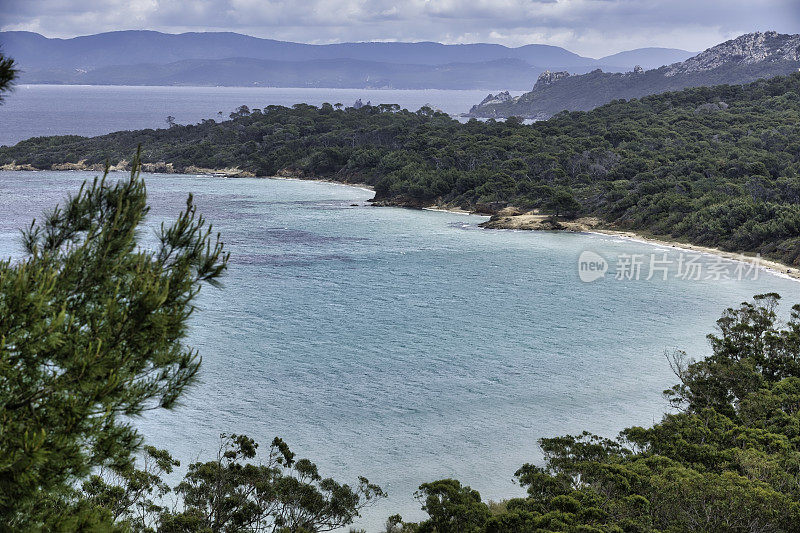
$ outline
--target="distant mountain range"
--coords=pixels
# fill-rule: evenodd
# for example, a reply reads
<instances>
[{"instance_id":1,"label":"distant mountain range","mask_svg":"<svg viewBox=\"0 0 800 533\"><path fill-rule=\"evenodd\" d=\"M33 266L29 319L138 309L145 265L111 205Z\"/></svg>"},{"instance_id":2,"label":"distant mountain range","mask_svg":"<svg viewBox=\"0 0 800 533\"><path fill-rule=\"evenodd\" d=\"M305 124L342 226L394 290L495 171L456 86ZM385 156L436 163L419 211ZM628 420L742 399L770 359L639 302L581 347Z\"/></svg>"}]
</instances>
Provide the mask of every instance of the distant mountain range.
<instances>
[{"instance_id":1,"label":"distant mountain range","mask_svg":"<svg viewBox=\"0 0 800 533\"><path fill-rule=\"evenodd\" d=\"M800 69L800 35L779 34L775 32L746 34L713 47L693 57L651 70L640 68L624 73L610 73L599 70L577 75L566 71L542 73L531 91L514 98L507 92L487 96L482 102L471 109L468 116L487 118L502 118L512 116L537 119L545 119L561 111L587 111L616 99L640 98L647 95L699 86L725 84L743 84L757 79L789 74ZM635 58L638 51L616 55L632 54ZM610 55L608 60L619 59Z\"/></svg>"},{"instance_id":2,"label":"distant mountain range","mask_svg":"<svg viewBox=\"0 0 800 533\"><path fill-rule=\"evenodd\" d=\"M33 32L0 32L0 48L17 61L22 71L19 83L134 85L278 86L287 87L493 89L501 85L512 90L528 90L542 71L565 69L582 74L598 68L621 73L639 64L647 68L689 58L693 53L677 49L649 48L628 51L598 59L583 57L559 47L535 44L512 48L494 44L447 45L430 42L373 42L314 45L257 38L234 33L196 33L168 34L152 31L119 31L66 39L50 39Z\"/></svg>"}]
</instances>

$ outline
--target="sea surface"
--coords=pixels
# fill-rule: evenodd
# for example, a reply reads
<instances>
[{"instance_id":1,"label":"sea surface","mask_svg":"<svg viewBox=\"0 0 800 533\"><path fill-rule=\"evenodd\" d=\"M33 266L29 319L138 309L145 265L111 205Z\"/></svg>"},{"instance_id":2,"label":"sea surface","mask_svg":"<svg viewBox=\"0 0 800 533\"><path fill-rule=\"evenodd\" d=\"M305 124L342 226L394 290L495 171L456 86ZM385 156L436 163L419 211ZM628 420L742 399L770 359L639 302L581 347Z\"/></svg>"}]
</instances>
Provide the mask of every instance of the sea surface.
<instances>
[{"instance_id":1,"label":"sea surface","mask_svg":"<svg viewBox=\"0 0 800 533\"><path fill-rule=\"evenodd\" d=\"M176 123L193 125L203 119L227 120L230 113L242 104L256 109L272 105L290 106L299 103L306 103L318 106L325 102L350 106L359 98L366 104L393 103L414 111L426 104L453 115L464 113L484 98L488 91L482 90L392 90L368 89L287 88L195 87L97 86L42 85L19 85L5 99L0 108L0 145L11 145L31 137L53 135L71 135L94 136L116 131L167 127L166 116L174 116Z\"/></svg>"},{"instance_id":2,"label":"sea surface","mask_svg":"<svg viewBox=\"0 0 800 533\"><path fill-rule=\"evenodd\" d=\"M680 279L674 263L664 276L616 279L615 269L627 257L678 259L679 251L610 237L585 234L484 230L477 227L484 217L449 213L366 206L370 191L336 184L270 179L226 179L177 175L146 175L154 224L174 218L191 190L201 211L220 230L232 258L224 289L203 288L188 342L204 356L199 382L173 412L153 412L135 422L150 443L167 448L184 463L215 455L219 432L245 433L266 447L274 436L282 436L299 456L314 459L323 474L354 483L360 474L385 488L390 496L366 511L358 525L374 533L393 512L413 520L423 516L412 494L420 483L453 476L493 500L524 495L512 476L523 463L541 461L536 439L588 430L612 437L626 426L656 423L667 407L660 393L674 382L664 354L679 348L698 358L710 353L706 339L721 311L758 293L777 291L785 297L784 311L800 300L797 282L756 270L745 279ZM94 172L0 172L0 257L22 258L18 231ZM587 250L606 259L610 271L591 283L579 280L578 259ZM716 260L705 255L700 259L709 270ZM144 231L145 243L152 242L153 232Z\"/></svg>"}]
</instances>

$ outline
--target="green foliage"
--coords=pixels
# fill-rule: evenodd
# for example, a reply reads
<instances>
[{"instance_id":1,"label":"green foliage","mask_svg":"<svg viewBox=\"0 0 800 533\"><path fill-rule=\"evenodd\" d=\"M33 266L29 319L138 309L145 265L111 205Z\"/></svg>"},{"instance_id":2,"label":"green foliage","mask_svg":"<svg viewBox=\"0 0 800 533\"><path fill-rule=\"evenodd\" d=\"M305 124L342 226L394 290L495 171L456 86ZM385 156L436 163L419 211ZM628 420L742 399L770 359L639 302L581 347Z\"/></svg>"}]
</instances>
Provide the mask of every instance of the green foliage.
<instances>
[{"instance_id":1,"label":"green foliage","mask_svg":"<svg viewBox=\"0 0 800 533\"><path fill-rule=\"evenodd\" d=\"M14 80L17 76L19 71L15 67L15 63L13 59L5 56L0 52L0 103L3 99L3 93L10 91Z\"/></svg>"},{"instance_id":2,"label":"green foliage","mask_svg":"<svg viewBox=\"0 0 800 533\"><path fill-rule=\"evenodd\" d=\"M490 513L487 505L481 502L480 494L469 487L461 485L457 480L445 479L429 483L422 484L416 494L417 499L422 502L422 509L428 513L430 517L427 521L421 523L416 530L420 533L472 533L482 531Z\"/></svg>"},{"instance_id":3,"label":"green foliage","mask_svg":"<svg viewBox=\"0 0 800 533\"><path fill-rule=\"evenodd\" d=\"M75 499L89 504L98 514L110 514L116 527L144 533L159 531L165 533L232 532L261 532L312 533L335 530L350 524L364 507L385 496L381 488L360 477L358 486L354 488L320 476L315 465L306 459L297 460L284 441L277 438L272 443L265 463L256 462L258 444L246 435L223 435L217 456L214 460L191 464L182 482L173 489L176 499L171 506L164 505L165 497L171 490L160 476L171 471L178 464L163 450L147 449L142 470L132 468L115 472L102 472L84 483L83 490Z\"/></svg>"},{"instance_id":4,"label":"green foliage","mask_svg":"<svg viewBox=\"0 0 800 533\"><path fill-rule=\"evenodd\" d=\"M278 531L307 532L330 531L350 524L358 515L360 509L385 495L381 489L361 477L355 489L320 476L316 466L307 459L295 460L294 455L280 438L273 440L266 464L250 464L242 461L255 458L258 446L251 438L239 435L223 435L221 447L216 461L191 464L185 479L176 489L182 498L185 510L164 519L160 531L168 532L191 531Z\"/></svg>"},{"instance_id":5,"label":"green foliage","mask_svg":"<svg viewBox=\"0 0 800 533\"><path fill-rule=\"evenodd\" d=\"M800 343L800 308L794 307L788 324L780 324L776 312L779 296L767 293L726 311L718 322L719 334L710 336L712 356L694 363L679 353L670 359L680 383L665 393L674 406L681 408L650 428L628 427L614 441L587 433L540 440L545 466L526 464L515 474L520 484L527 489L527 497L509 500L488 517L477 494L461 494L458 482L449 479L422 486L435 488L433 506L427 498L423 507L432 517L421 524L405 524L395 531L449 531L448 524L470 520L470 530L489 533L546 532L714 532L795 532L800 515L800 366Z\"/></svg>"},{"instance_id":6,"label":"green foliage","mask_svg":"<svg viewBox=\"0 0 800 533\"><path fill-rule=\"evenodd\" d=\"M19 531L224 532L313 533L337 529L352 523L363 507L386 495L381 488L360 477L355 488L321 476L312 461L296 458L284 441L275 438L265 463L256 462L258 444L244 435L223 435L217 458L190 465L183 481L173 488L163 479L181 464L164 451L143 444L130 419L148 409L171 408L194 380L201 362L197 352L183 344L194 300L203 282L217 286L229 260L221 242L188 198L186 209L171 226L162 224L154 250L139 247L139 230L149 210L137 155L129 179L111 183L107 174L91 183L22 234L28 256L17 263L0 261L0 525L0 529Z\"/></svg>"},{"instance_id":7,"label":"green foliage","mask_svg":"<svg viewBox=\"0 0 800 533\"><path fill-rule=\"evenodd\" d=\"M543 206L545 209L553 213L556 217L561 216L573 217L581 210L581 205L575 197L574 192L569 188L565 187L561 187L552 191L550 197L545 202Z\"/></svg>"},{"instance_id":8,"label":"green foliage","mask_svg":"<svg viewBox=\"0 0 800 533\"><path fill-rule=\"evenodd\" d=\"M518 122L472 121L462 124L426 107L414 113L389 105L342 109L328 105L269 106L261 110L238 109L229 121L109 134L91 139L74 136L34 138L0 150L0 165L14 162L45 169L64 162L102 165L107 160L117 164L142 143L144 163L170 162L178 172L193 166L208 168L238 167L260 176L287 175L366 183L374 186L378 203L419 207L439 203L492 213L507 205L569 216L595 216L616 228L631 229L728 250L757 253L800 266L800 99L800 73L741 85L694 88L625 101L618 100L588 112L559 113L551 119L526 126Z\"/></svg>"},{"instance_id":9,"label":"green foliage","mask_svg":"<svg viewBox=\"0 0 800 533\"><path fill-rule=\"evenodd\" d=\"M138 159L134 159L130 178L114 183L98 178L22 234L28 257L16 263L0 261L0 518L0 522L15 529L68 529L75 525L69 496L74 485L98 468L110 468L126 476L141 441L129 418L149 409L171 408L195 378L200 362L197 352L183 344L193 303L203 283L217 284L228 263L221 241L213 236L211 228L196 212L190 195L186 209L172 226L162 226L157 247L151 251L138 247L138 230L148 211L145 186L139 175Z\"/></svg>"},{"instance_id":10,"label":"green foliage","mask_svg":"<svg viewBox=\"0 0 800 533\"><path fill-rule=\"evenodd\" d=\"M155 531L162 516L169 512L169 508L163 504L165 497L172 489L163 481L162 476L172 473L174 468L180 466L179 462L173 459L166 450L161 450L145 445L141 469L129 464L119 468L101 468L81 485L83 493L77 493L73 496L74 500L87 502L108 516L112 522L122 528L126 527L137 532L148 532Z\"/></svg>"}]
</instances>

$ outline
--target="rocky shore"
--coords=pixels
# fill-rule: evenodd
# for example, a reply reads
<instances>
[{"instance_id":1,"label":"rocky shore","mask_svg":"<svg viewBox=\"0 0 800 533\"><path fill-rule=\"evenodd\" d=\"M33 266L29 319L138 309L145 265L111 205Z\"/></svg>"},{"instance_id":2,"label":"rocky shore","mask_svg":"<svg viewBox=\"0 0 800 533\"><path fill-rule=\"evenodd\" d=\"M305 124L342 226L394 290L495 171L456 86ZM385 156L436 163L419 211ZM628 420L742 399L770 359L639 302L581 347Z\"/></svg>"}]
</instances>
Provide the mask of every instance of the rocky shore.
<instances>
[{"instance_id":1,"label":"rocky shore","mask_svg":"<svg viewBox=\"0 0 800 533\"><path fill-rule=\"evenodd\" d=\"M571 220L562 220L547 214L541 214L538 210L530 211L523 211L514 207L506 207L491 216L489 220L479 225L488 229L504 229L527 230L585 232L594 230L602 227L603 223L600 219L593 217L584 217Z\"/></svg>"},{"instance_id":2,"label":"rocky shore","mask_svg":"<svg viewBox=\"0 0 800 533\"><path fill-rule=\"evenodd\" d=\"M177 173L184 174L201 174L225 177L255 177L254 173L234 167L217 169L201 167L192 165L184 168L176 168L172 163L160 162L153 163L143 163L141 168L142 172L173 174ZM43 170L66 171L97 171L102 173L105 169L105 165L97 163L88 165L84 159L76 163L63 163L53 164L49 169L37 168L29 164L17 164L16 162L0 165L0 171L32 171ZM129 171L131 167L128 161L122 160L118 164L109 166L110 171Z\"/></svg>"}]
</instances>

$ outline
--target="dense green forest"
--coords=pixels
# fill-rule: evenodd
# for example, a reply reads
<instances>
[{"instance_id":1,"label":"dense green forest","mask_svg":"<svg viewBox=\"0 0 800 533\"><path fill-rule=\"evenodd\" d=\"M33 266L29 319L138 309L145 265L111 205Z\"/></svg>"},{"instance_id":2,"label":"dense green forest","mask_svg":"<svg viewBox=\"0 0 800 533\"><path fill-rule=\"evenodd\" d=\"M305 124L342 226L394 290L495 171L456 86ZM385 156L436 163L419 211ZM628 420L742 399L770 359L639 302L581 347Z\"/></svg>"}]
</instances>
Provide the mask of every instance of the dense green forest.
<instances>
[{"instance_id":1,"label":"dense green forest","mask_svg":"<svg viewBox=\"0 0 800 533\"><path fill-rule=\"evenodd\" d=\"M167 129L120 132L93 138L70 136L34 138L0 150L0 164L27 164L47 170L57 163L84 161L90 165L127 160L140 144L144 163L168 162L177 172L192 166L211 168L238 167L259 176L283 174L367 183L375 187L377 200L395 205L418 206L446 204L490 213L504 206L559 211L562 205L571 206L567 214L597 216L613 227L638 230L728 250L757 252L798 266L800 259L800 73L744 85L695 88L628 101L616 101L589 112L562 113L546 121L523 126L518 120L461 123L425 107L413 113L391 105L366 106L362 109L301 105L250 110L242 107L221 124L208 119L197 125L174 125Z\"/></svg>"}]
</instances>

